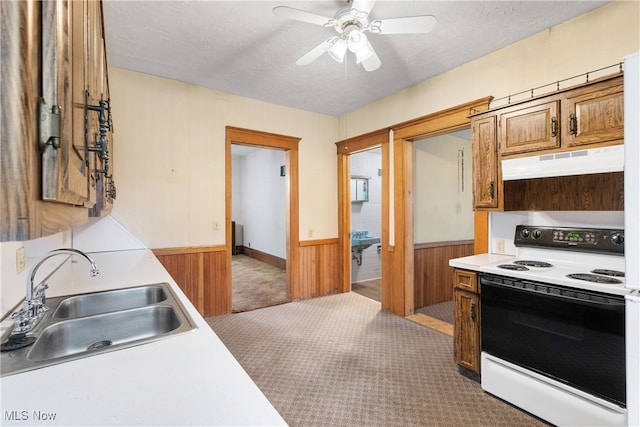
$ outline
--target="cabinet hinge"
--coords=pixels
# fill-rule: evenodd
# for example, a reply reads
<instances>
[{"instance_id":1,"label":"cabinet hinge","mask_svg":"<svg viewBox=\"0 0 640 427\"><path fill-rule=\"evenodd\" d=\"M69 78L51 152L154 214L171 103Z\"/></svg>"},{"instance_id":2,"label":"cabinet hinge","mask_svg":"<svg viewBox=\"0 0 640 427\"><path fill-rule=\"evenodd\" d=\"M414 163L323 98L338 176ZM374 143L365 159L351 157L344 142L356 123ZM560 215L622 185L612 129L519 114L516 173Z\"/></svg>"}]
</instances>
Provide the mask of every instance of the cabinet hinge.
<instances>
[{"instance_id":1,"label":"cabinet hinge","mask_svg":"<svg viewBox=\"0 0 640 427\"><path fill-rule=\"evenodd\" d=\"M45 100L41 97L39 105L39 115L38 119L39 123L39 145L40 151L44 151L49 144L55 149L60 148L60 128L61 118L60 114L61 108L57 105L50 107L47 105Z\"/></svg>"}]
</instances>

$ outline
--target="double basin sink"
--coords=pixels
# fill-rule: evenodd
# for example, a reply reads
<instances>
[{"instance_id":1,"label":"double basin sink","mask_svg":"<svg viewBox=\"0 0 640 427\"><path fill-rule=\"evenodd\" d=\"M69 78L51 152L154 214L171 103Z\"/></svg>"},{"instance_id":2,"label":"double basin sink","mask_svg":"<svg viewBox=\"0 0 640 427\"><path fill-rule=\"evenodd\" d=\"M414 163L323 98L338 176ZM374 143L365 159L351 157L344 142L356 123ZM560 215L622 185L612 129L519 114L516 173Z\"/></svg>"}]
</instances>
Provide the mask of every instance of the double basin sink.
<instances>
[{"instance_id":1,"label":"double basin sink","mask_svg":"<svg viewBox=\"0 0 640 427\"><path fill-rule=\"evenodd\" d=\"M47 310L39 323L28 335L35 337L35 341L29 346L1 353L0 371L2 376L13 374L107 352L144 344L195 329L195 324L167 282L136 287L47 299L46 304Z\"/></svg>"}]
</instances>

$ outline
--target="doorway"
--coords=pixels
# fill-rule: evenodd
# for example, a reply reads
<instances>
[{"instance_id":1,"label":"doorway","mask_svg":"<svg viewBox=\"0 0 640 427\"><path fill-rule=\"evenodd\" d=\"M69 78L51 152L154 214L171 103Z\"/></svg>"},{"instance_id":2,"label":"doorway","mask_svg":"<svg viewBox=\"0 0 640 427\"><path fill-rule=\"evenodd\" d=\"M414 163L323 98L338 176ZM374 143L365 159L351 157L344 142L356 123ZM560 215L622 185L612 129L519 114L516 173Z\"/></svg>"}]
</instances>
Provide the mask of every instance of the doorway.
<instances>
[{"instance_id":1,"label":"doorway","mask_svg":"<svg viewBox=\"0 0 640 427\"><path fill-rule=\"evenodd\" d=\"M279 259L284 265L285 274L286 294L287 298L291 300L299 299L300 292L299 285L299 254L297 250L299 245L298 194L298 148L299 138L227 126L226 131L226 177L225 181L226 195L226 272L226 287L228 298L228 306L233 308L233 273L232 258L238 250L236 239L242 238L242 246L244 247L246 239L240 235L239 228L233 218L233 157L232 152L235 146L238 153L241 146L247 147L246 152L259 152L267 157L273 157L271 164L277 169L265 167L272 180L279 180L278 185L269 185L270 188L278 187L284 202L284 223L280 237L284 234L284 257L271 254L272 250L263 251L256 247L252 258L261 257L263 253L268 260ZM252 241L260 241L260 247L269 248L272 244L259 230L253 230L248 235ZM282 254L282 242L274 244ZM251 209L260 209L253 206ZM280 151L275 154L273 150ZM249 241L245 244L249 247Z\"/></svg>"},{"instance_id":2,"label":"doorway","mask_svg":"<svg viewBox=\"0 0 640 427\"><path fill-rule=\"evenodd\" d=\"M451 281L451 270L449 259L473 254L474 222L471 171L471 139L470 128L413 141L413 205L414 225L413 229L414 251L414 312L451 325L454 321L453 314L453 287Z\"/></svg>"},{"instance_id":3,"label":"doorway","mask_svg":"<svg viewBox=\"0 0 640 427\"><path fill-rule=\"evenodd\" d=\"M232 197L232 313L243 312L289 302L286 280L286 194L285 151L254 146L232 144L231 150L232 158Z\"/></svg>"},{"instance_id":4,"label":"doorway","mask_svg":"<svg viewBox=\"0 0 640 427\"><path fill-rule=\"evenodd\" d=\"M351 289L354 292L381 303L381 258L382 246L381 242L382 182L382 149L378 147L349 155L350 187L349 192L351 201L350 218L351 228L350 233L351 243L351 263L350 267Z\"/></svg>"}]
</instances>

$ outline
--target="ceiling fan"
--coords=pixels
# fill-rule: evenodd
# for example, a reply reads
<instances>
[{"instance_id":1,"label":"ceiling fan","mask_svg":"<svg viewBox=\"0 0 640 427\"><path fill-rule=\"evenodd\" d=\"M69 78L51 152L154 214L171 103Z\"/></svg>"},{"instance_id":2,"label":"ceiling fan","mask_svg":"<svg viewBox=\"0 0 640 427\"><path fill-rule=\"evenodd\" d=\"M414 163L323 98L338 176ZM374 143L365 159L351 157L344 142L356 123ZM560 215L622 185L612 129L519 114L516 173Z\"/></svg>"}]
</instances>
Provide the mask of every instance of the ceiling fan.
<instances>
[{"instance_id":1,"label":"ceiling fan","mask_svg":"<svg viewBox=\"0 0 640 427\"><path fill-rule=\"evenodd\" d=\"M278 6L273 9L273 13L278 16L331 28L335 29L338 34L324 41L296 61L296 65L305 65L309 64L326 52L336 61L343 63L347 50L355 54L357 63L362 65L366 71L374 71L381 66L381 61L364 33L369 32L375 34L413 34L428 33L434 29L437 21L435 17L431 15L404 17L376 20L372 20L369 15L375 3L375 0L349 0L349 7L337 11L334 18L329 18L310 12L285 6Z\"/></svg>"}]
</instances>

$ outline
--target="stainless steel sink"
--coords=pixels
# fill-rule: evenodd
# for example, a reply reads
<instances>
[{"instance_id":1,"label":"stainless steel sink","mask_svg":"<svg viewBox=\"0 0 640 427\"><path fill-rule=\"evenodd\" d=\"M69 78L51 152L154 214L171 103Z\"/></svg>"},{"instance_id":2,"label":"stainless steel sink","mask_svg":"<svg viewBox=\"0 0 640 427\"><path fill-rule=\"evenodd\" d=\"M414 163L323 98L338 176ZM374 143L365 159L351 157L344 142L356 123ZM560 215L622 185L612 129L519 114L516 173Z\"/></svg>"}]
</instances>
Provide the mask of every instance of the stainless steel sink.
<instances>
[{"instance_id":1,"label":"stainless steel sink","mask_svg":"<svg viewBox=\"0 0 640 427\"><path fill-rule=\"evenodd\" d=\"M43 319L28 335L35 338L35 342L29 346L1 353L0 371L2 376L13 374L108 352L145 344L192 330L197 327L167 283L156 284L118 290L48 299L46 304L48 309Z\"/></svg>"},{"instance_id":2,"label":"stainless steel sink","mask_svg":"<svg viewBox=\"0 0 640 427\"><path fill-rule=\"evenodd\" d=\"M74 318L87 316L132 308L143 307L148 305L165 301L168 298L163 286L157 285L150 285L139 287L122 289L75 296L67 298L61 301L55 310L53 318Z\"/></svg>"},{"instance_id":3,"label":"stainless steel sink","mask_svg":"<svg viewBox=\"0 0 640 427\"><path fill-rule=\"evenodd\" d=\"M25 355L27 359L35 361L43 361L85 352L90 352L124 344L129 344L146 340L172 331L180 327L181 323L173 307L165 305L150 306L102 314L55 323L45 328Z\"/></svg>"}]
</instances>

